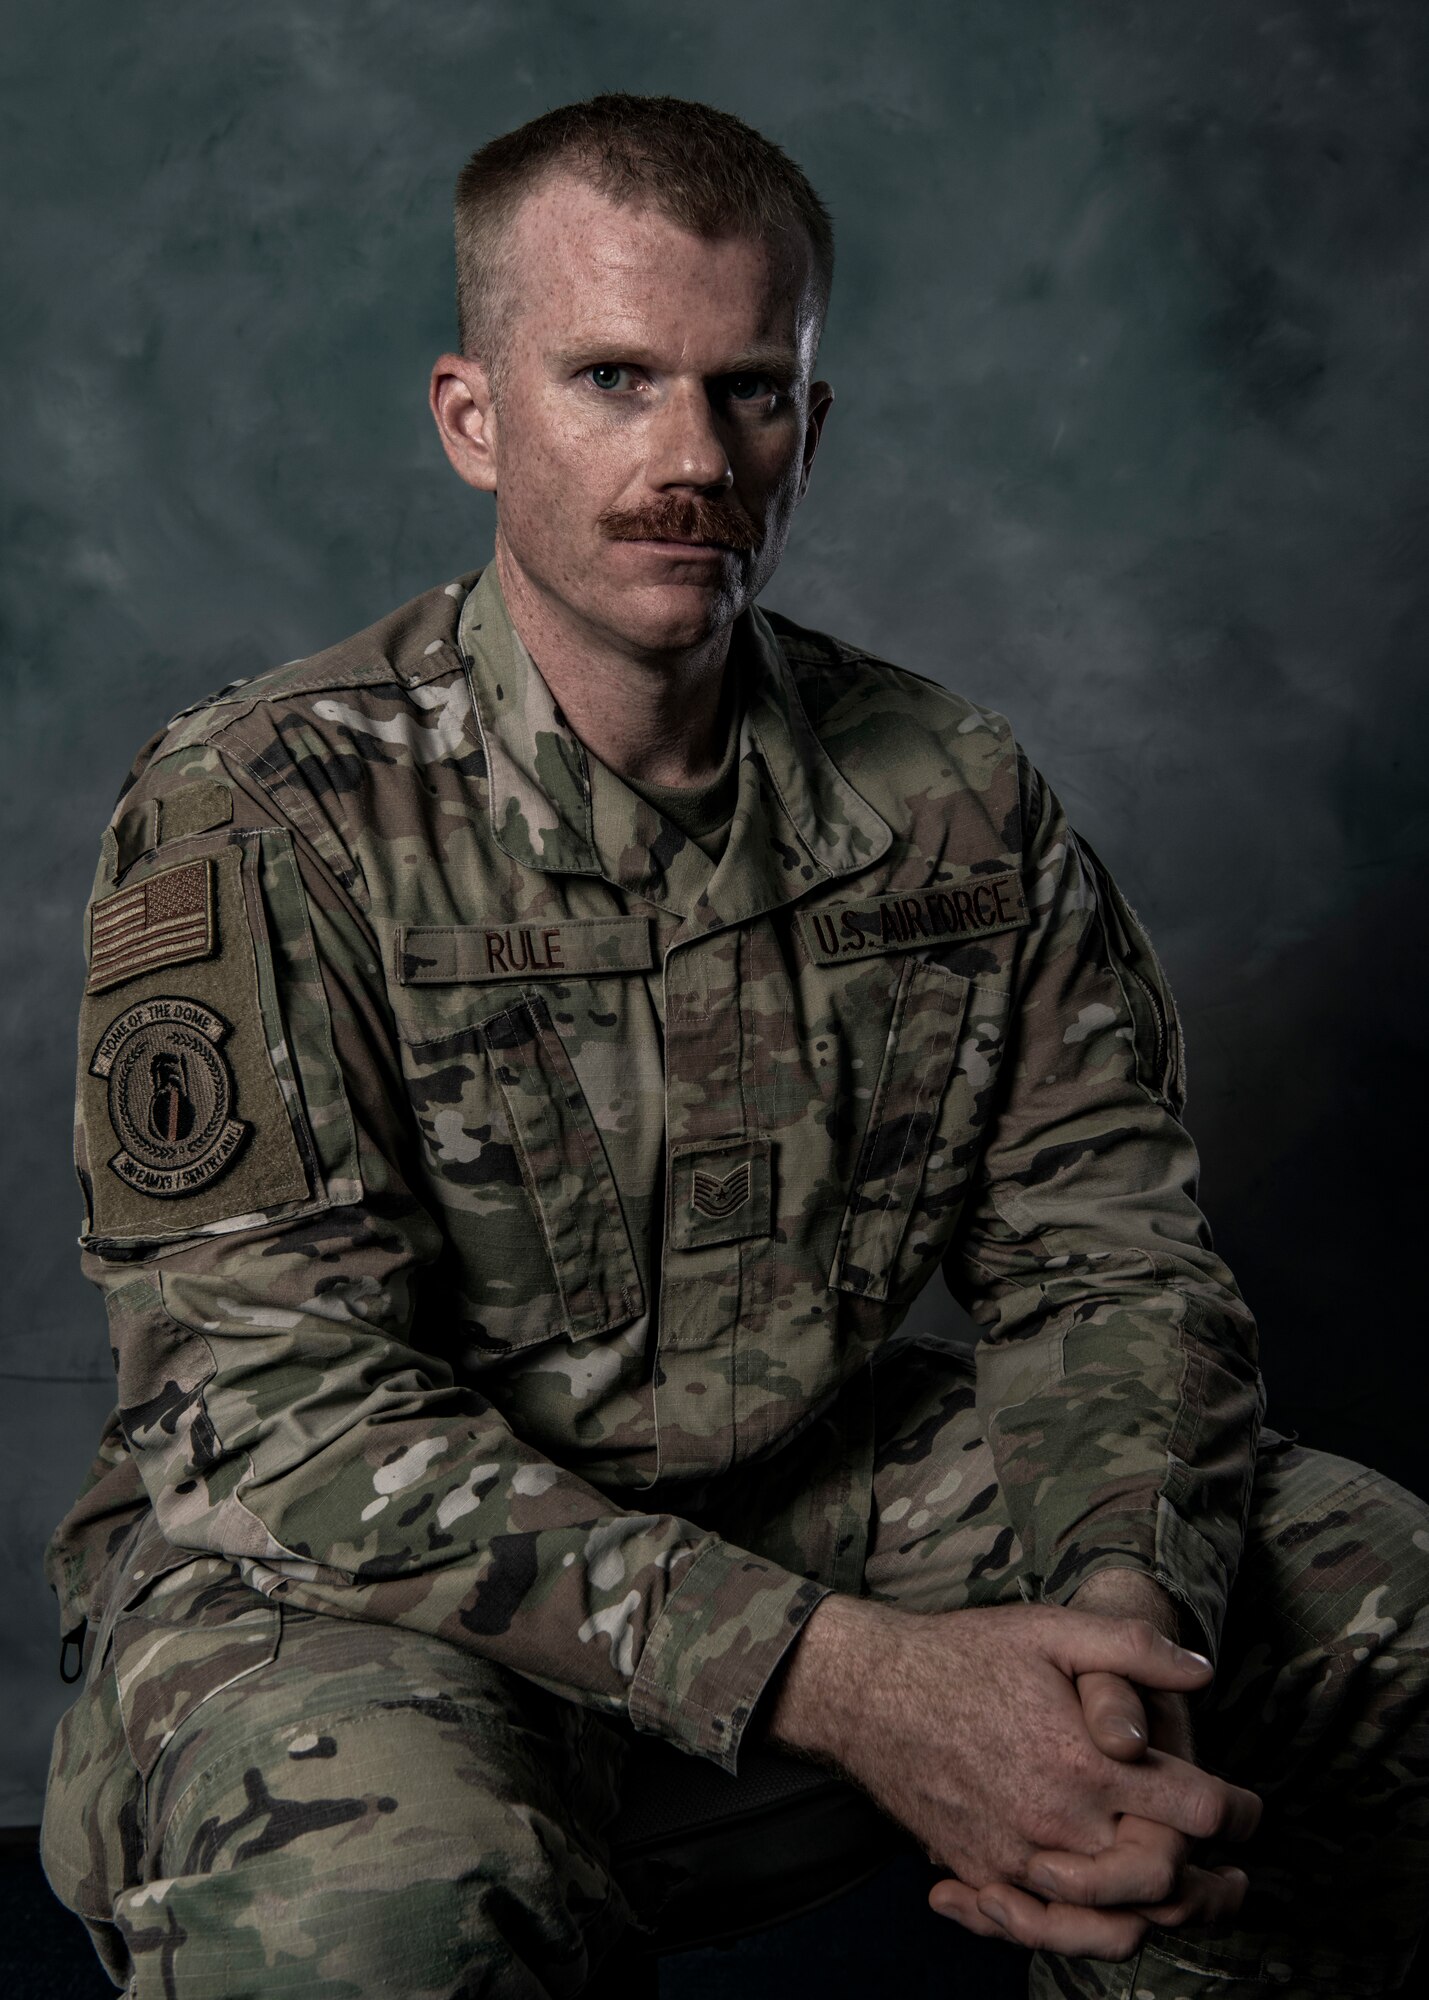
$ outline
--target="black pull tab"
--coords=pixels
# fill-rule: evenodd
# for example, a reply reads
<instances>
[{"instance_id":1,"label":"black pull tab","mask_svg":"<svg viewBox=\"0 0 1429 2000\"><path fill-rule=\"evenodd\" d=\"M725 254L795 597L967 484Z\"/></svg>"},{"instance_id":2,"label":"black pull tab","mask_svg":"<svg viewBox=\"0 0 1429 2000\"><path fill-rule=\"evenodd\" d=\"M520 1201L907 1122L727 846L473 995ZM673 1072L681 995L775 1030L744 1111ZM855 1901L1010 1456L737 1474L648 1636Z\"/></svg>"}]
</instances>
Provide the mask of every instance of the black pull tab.
<instances>
[{"instance_id":1,"label":"black pull tab","mask_svg":"<svg viewBox=\"0 0 1429 2000\"><path fill-rule=\"evenodd\" d=\"M60 1678L67 1686L76 1682L82 1677L84 1645L88 1622L85 1618L69 1632L62 1636L60 1659ZM73 1668L71 1672L70 1653L72 1648L74 1653Z\"/></svg>"}]
</instances>

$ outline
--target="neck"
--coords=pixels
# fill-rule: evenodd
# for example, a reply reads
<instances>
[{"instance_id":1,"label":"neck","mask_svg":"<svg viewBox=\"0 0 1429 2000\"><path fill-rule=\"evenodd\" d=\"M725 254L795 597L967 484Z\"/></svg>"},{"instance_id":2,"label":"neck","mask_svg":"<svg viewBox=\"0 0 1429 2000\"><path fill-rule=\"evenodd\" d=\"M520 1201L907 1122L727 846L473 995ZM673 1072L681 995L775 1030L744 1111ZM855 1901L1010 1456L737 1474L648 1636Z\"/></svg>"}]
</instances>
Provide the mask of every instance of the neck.
<instances>
[{"instance_id":1,"label":"neck","mask_svg":"<svg viewBox=\"0 0 1429 2000\"><path fill-rule=\"evenodd\" d=\"M725 737L721 701L730 641L729 625L694 647L665 653L635 654L594 629L574 625L568 612L533 584L497 535L496 568L510 620L574 733L601 761L621 775L660 785L694 785L717 770Z\"/></svg>"}]
</instances>

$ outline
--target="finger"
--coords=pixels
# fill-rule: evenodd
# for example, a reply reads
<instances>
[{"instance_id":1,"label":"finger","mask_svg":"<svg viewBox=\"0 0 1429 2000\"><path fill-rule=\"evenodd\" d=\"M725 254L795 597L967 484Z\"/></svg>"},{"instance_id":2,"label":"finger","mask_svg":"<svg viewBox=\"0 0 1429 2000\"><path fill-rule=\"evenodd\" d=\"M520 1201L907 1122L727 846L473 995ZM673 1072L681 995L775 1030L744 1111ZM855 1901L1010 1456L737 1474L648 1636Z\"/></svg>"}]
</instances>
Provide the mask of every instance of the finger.
<instances>
[{"instance_id":1,"label":"finger","mask_svg":"<svg viewBox=\"0 0 1429 2000\"><path fill-rule=\"evenodd\" d=\"M1120 1764L1108 1788L1114 1807L1171 1828L1198 1842L1214 1838L1235 1842L1250 1839L1259 1824L1262 1808L1258 1795L1153 1747L1135 1764Z\"/></svg>"},{"instance_id":2,"label":"finger","mask_svg":"<svg viewBox=\"0 0 1429 2000\"><path fill-rule=\"evenodd\" d=\"M1163 1636L1148 1620L1062 1610L1045 1627L1047 1656L1071 1677L1097 1670L1117 1674L1150 1687L1187 1690L1205 1685L1212 1677L1211 1661Z\"/></svg>"},{"instance_id":3,"label":"finger","mask_svg":"<svg viewBox=\"0 0 1429 2000\"><path fill-rule=\"evenodd\" d=\"M1157 1748L1192 1763L1197 1762L1194 1732L1188 1710L1186 1697L1180 1693L1144 1689L1140 1691L1151 1743Z\"/></svg>"},{"instance_id":4,"label":"finger","mask_svg":"<svg viewBox=\"0 0 1429 2000\"><path fill-rule=\"evenodd\" d=\"M979 1909L976 1892L955 1878L948 1878L933 1885L928 1896L930 1906L936 1914L951 1919L978 1936L1014 1942L1010 1935Z\"/></svg>"},{"instance_id":5,"label":"finger","mask_svg":"<svg viewBox=\"0 0 1429 2000\"><path fill-rule=\"evenodd\" d=\"M1168 1904L1181 1894L1188 1847L1184 1837L1163 1826L1128 1815L1119 1821L1116 1841L1093 1857L1071 1852L1044 1852L1031 1857L1023 1876L1028 1886L1046 1900L1085 1906Z\"/></svg>"},{"instance_id":6,"label":"finger","mask_svg":"<svg viewBox=\"0 0 1429 2000\"><path fill-rule=\"evenodd\" d=\"M1213 1925L1230 1923L1240 1912L1248 1887L1248 1879L1242 1870L1226 1866L1204 1869L1191 1865L1183 1871L1180 1894L1172 1901L1156 1905L1135 1905L1139 1913L1161 1928L1173 1928L1192 1922Z\"/></svg>"},{"instance_id":7,"label":"finger","mask_svg":"<svg viewBox=\"0 0 1429 2000\"><path fill-rule=\"evenodd\" d=\"M1138 1912L1080 1908L1065 1904L1045 1903L1008 1883L993 1883L976 1894L980 1913L994 1922L1006 1936L1029 1949L1045 1949L1066 1954L1112 1960L1124 1960L1134 1953L1150 1927L1147 1919Z\"/></svg>"},{"instance_id":8,"label":"finger","mask_svg":"<svg viewBox=\"0 0 1429 2000\"><path fill-rule=\"evenodd\" d=\"M1134 1686L1120 1675L1097 1671L1078 1676L1077 1687L1088 1732L1095 1744L1104 1754L1122 1761L1134 1760L1145 1750L1150 1739L1150 1729L1143 1703Z\"/></svg>"}]
</instances>

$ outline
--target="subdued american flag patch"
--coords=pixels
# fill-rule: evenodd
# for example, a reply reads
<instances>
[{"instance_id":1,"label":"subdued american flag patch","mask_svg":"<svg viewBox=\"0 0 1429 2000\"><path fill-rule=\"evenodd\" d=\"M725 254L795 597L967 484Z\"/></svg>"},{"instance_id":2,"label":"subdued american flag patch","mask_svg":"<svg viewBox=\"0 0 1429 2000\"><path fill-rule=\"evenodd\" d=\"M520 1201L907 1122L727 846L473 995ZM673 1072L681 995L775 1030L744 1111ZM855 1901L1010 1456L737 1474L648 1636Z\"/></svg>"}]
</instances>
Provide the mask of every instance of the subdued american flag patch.
<instances>
[{"instance_id":1,"label":"subdued american flag patch","mask_svg":"<svg viewBox=\"0 0 1429 2000\"><path fill-rule=\"evenodd\" d=\"M214 915L210 863L203 858L163 870L94 904L91 911L90 963L86 991L94 993L156 968L209 955L214 947Z\"/></svg>"}]
</instances>

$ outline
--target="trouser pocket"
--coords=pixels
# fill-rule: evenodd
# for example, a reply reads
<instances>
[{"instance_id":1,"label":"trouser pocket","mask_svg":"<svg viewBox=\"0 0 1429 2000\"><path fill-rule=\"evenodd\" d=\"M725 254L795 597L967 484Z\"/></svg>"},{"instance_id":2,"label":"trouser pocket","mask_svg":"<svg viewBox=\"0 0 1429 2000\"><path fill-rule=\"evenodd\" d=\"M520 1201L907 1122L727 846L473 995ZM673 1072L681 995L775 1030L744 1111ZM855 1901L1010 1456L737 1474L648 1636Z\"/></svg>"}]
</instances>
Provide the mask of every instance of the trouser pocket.
<instances>
[{"instance_id":1,"label":"trouser pocket","mask_svg":"<svg viewBox=\"0 0 1429 2000\"><path fill-rule=\"evenodd\" d=\"M161 1751L204 1701L275 1658L281 1625L280 1606L241 1581L230 1564L220 1558L201 1557L163 1577L143 1599L120 1615L114 1626L112 1664L123 1731L135 1771L146 1781Z\"/></svg>"}]
</instances>

